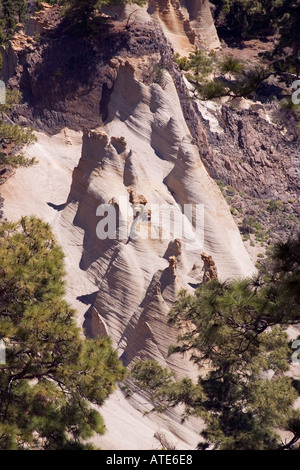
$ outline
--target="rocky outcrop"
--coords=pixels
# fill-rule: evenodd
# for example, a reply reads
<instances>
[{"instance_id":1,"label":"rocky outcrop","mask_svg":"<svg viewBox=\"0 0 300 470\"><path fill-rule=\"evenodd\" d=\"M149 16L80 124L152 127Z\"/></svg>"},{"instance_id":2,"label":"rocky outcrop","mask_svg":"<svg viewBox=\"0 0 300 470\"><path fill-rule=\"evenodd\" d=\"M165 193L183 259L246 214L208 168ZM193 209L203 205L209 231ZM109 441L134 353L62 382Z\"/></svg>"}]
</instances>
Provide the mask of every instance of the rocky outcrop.
<instances>
[{"instance_id":1,"label":"rocky outcrop","mask_svg":"<svg viewBox=\"0 0 300 470\"><path fill-rule=\"evenodd\" d=\"M134 189L133 188L129 188L131 189L128 189L129 195L129 202L134 205L146 205L147 203L147 199L142 195L137 195Z\"/></svg>"},{"instance_id":2,"label":"rocky outcrop","mask_svg":"<svg viewBox=\"0 0 300 470\"><path fill-rule=\"evenodd\" d=\"M208 0L184 0L182 3L177 0L150 0L148 11L153 17L159 21L166 35L177 49L176 45L180 45L180 37L187 37L191 45L200 47L209 50L220 48L220 43L212 16Z\"/></svg>"},{"instance_id":3,"label":"rocky outcrop","mask_svg":"<svg viewBox=\"0 0 300 470\"><path fill-rule=\"evenodd\" d=\"M2 58L1 79L8 83L10 78L14 76L21 77L27 65L27 55L33 53L36 49L42 35L54 30L61 20L61 8L57 5L48 5L47 3L41 2L39 5L41 10L30 17L26 25L18 24L12 40L8 41L8 46L0 46L0 53Z\"/></svg>"},{"instance_id":4,"label":"rocky outcrop","mask_svg":"<svg viewBox=\"0 0 300 470\"><path fill-rule=\"evenodd\" d=\"M171 274L175 279L177 275L177 260L175 256L170 256L169 259L169 269L171 273Z\"/></svg>"},{"instance_id":5,"label":"rocky outcrop","mask_svg":"<svg viewBox=\"0 0 300 470\"><path fill-rule=\"evenodd\" d=\"M149 0L149 3L143 7L127 4L123 6L114 7L104 11L113 12L121 21L125 20L132 24L138 21L151 21L159 24L176 51L182 55L186 55L194 50L195 46L209 50L220 48L220 43L214 23L208 0L185 0L181 1L175 0Z\"/></svg>"},{"instance_id":6,"label":"rocky outcrop","mask_svg":"<svg viewBox=\"0 0 300 470\"><path fill-rule=\"evenodd\" d=\"M59 5L50 5L45 2L39 2L39 6L40 10L34 13L29 19L26 24L26 28L25 29L26 35L39 38L42 35L52 30L55 25L60 21L61 15L61 9Z\"/></svg>"},{"instance_id":7,"label":"rocky outcrop","mask_svg":"<svg viewBox=\"0 0 300 470\"><path fill-rule=\"evenodd\" d=\"M19 25L17 32L14 35L13 39L9 41L7 46L0 46L0 53L2 58L1 79L7 82L13 76L20 71L20 64L27 54L34 52L35 48L35 42L33 38L25 34L23 29L23 25Z\"/></svg>"},{"instance_id":8,"label":"rocky outcrop","mask_svg":"<svg viewBox=\"0 0 300 470\"><path fill-rule=\"evenodd\" d=\"M299 156L297 139L291 142L281 131L281 127L274 124L261 116L258 111L248 110L235 111L223 105L219 116L222 132L218 134L208 131L209 139L215 150L215 157L207 165L210 172L215 178L227 182L239 190L258 197L282 198L284 194L290 193L291 198L293 191L297 191L298 186L298 167L297 163Z\"/></svg>"},{"instance_id":9,"label":"rocky outcrop","mask_svg":"<svg viewBox=\"0 0 300 470\"><path fill-rule=\"evenodd\" d=\"M191 29L195 32L196 38L196 45L200 47L202 46L208 50L216 49L220 48L220 43L215 26L210 7L209 0L185 0L184 4L189 14L189 18Z\"/></svg>"},{"instance_id":10,"label":"rocky outcrop","mask_svg":"<svg viewBox=\"0 0 300 470\"><path fill-rule=\"evenodd\" d=\"M8 165L0 169L0 185L4 184L7 180L15 174L15 170L12 166Z\"/></svg>"},{"instance_id":11,"label":"rocky outcrop","mask_svg":"<svg viewBox=\"0 0 300 470\"><path fill-rule=\"evenodd\" d=\"M299 229L300 199L300 179L299 164L300 160L299 143L299 134L293 132L295 124L287 113L282 117L283 112L276 103L264 105L244 100L248 105L248 109L234 109L230 106L213 103L198 103L198 110L194 110L205 127L208 145L206 148L213 148L213 152L203 153L202 158L211 176L223 185L229 185L223 191L243 232L243 224L249 217L260 226L260 233L268 244L284 240L292 234L296 235Z\"/></svg>"},{"instance_id":12,"label":"rocky outcrop","mask_svg":"<svg viewBox=\"0 0 300 470\"><path fill-rule=\"evenodd\" d=\"M204 264L203 271L204 269L203 279L203 283L206 283L213 279L217 280L218 278L217 269L215 263L210 255L209 255L205 253L201 253L201 258Z\"/></svg>"},{"instance_id":13,"label":"rocky outcrop","mask_svg":"<svg viewBox=\"0 0 300 470\"><path fill-rule=\"evenodd\" d=\"M81 265L82 269L90 269L96 262L99 278L106 277L107 260L117 253L127 261L122 261L128 279L130 262L136 255L136 251L142 253L146 248L137 248L129 255L133 241L127 239L125 247L117 241L100 241L96 235L96 222L89 227L90 221L94 220L98 205L113 203L118 216L121 209L117 199L122 196L131 204L144 207L134 220L134 229L146 234L149 230L148 223L155 224L156 214L152 206L156 204L170 204L182 225L184 218L183 210L185 203L204 208L204 245L213 256L221 276L225 278L252 272L253 268L243 247L236 227L218 189L208 176L200 158L208 159L211 152L203 126L190 99L181 73L174 62L172 48L157 25L141 23L131 24L128 30L123 23L117 22L109 27L104 24L100 38L87 39L58 34L50 39L45 38L32 53L27 53L22 65L10 81L10 85L19 85L26 101L16 112L19 121L54 134L66 126L76 130L84 129L82 157L80 165L75 171L68 206L73 207L73 200L79 204L75 221L86 233ZM148 251L152 244L159 247L159 262L152 264L157 255L149 257L150 264L143 289L147 291L151 282L160 282L162 298L170 304L175 299L177 286L173 285L166 269L169 257L176 256L178 277L186 278L199 254L185 248L188 239L178 239L176 227L161 244L157 239L145 242ZM142 312L134 301L122 301L122 294L118 302L119 316L127 308L122 322L135 322ZM111 314L107 320L107 305L111 303L108 293L102 300L96 317L102 317L100 330L110 328ZM158 67L164 67L162 84L157 75ZM228 225L228 235L221 235L221 225ZM110 293L113 289L105 279L103 289ZM122 339L122 351L128 347L128 339ZM194 284L197 279L194 271L191 280L183 282ZM195 216L189 230L195 230ZM203 244L200 232L199 247ZM115 335L116 344L121 338ZM135 301L140 297L132 295Z\"/></svg>"},{"instance_id":14,"label":"rocky outcrop","mask_svg":"<svg viewBox=\"0 0 300 470\"><path fill-rule=\"evenodd\" d=\"M92 41L87 38L63 34L58 31L57 36L45 38L30 51L25 48L17 53L16 62L20 65L14 70L14 74L9 82L9 86L21 88L25 103L17 108L15 116L21 124L31 124L35 127L53 134L58 132L66 126L75 130L80 130L85 127L90 129L101 125L107 117L108 105L119 65L118 57L122 59L128 57L152 57L148 67L143 67L141 79L146 83L153 83L157 75L157 69L166 51L172 57L171 45L166 45L166 40L160 28L152 24L141 24L129 30L125 29L125 24L118 23L114 25L104 24L100 35Z\"/></svg>"}]
</instances>

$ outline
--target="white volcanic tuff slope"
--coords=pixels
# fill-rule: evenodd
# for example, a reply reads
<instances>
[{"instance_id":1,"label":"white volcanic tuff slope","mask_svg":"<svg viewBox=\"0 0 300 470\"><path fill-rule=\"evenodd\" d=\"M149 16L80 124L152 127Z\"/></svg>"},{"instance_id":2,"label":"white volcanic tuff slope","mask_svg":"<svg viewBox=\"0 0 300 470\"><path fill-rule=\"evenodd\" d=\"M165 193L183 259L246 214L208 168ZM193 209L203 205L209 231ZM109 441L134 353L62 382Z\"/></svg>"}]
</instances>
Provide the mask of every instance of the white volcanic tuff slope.
<instances>
[{"instance_id":1,"label":"white volcanic tuff slope","mask_svg":"<svg viewBox=\"0 0 300 470\"><path fill-rule=\"evenodd\" d=\"M164 90L158 85L145 86L136 79L131 65L119 62L117 78L111 98L107 123L102 130L84 133L81 159L81 135L66 130L51 138L39 133L37 144L27 149L27 155L39 159L39 165L20 170L0 189L4 201L4 216L11 220L16 220L23 215L34 214L50 222L56 235L66 254L67 282L67 300L78 310L78 320L81 325L88 307L97 295L94 308L87 324L93 334L106 332L112 336L125 362L129 363L137 357L153 357L172 366L180 376L193 372L189 358L175 355L167 359L167 347L175 341L176 333L167 324L167 313L180 287L190 288L201 281L201 249L212 255L222 278L249 275L254 271L227 206L218 188L209 177L193 144L183 117L175 88L169 75ZM96 235L97 222L96 209L100 203L117 200L122 195L127 198L130 186L147 199L146 210L152 203L169 203L183 219L179 205L187 202L205 205L205 232L204 247L190 252L172 238L164 240L99 240ZM119 392L106 402L103 413L109 432L101 441L101 448L138 449L160 447L152 435L157 430L173 434L179 448L194 447L198 440L199 425L194 426L195 432L180 424L180 416L162 417L150 415L141 422L142 416L138 411L147 400L142 397L138 405L136 400L128 403ZM176 256L178 262L176 270L168 267L168 256ZM132 422L141 423L146 439L142 436L138 425L132 430Z\"/></svg>"},{"instance_id":2,"label":"white volcanic tuff slope","mask_svg":"<svg viewBox=\"0 0 300 470\"><path fill-rule=\"evenodd\" d=\"M203 250L212 255L221 279L254 274L254 268L241 240L240 235L227 206L217 186L210 178L202 163L184 120L174 84L170 76L166 74L166 85L163 90L158 84L147 86L135 79L133 65L121 60L115 62L118 73L109 105L107 121L104 128L84 133L82 158L73 175L73 181L67 205L62 214L63 224L74 224L84 230L84 237L81 267L98 286L99 291L91 317L87 323L89 330L92 334L107 334L112 337L126 365L138 357L153 357L163 363L167 363L181 375L191 369L190 363L178 356L167 357L168 346L176 341L176 333L167 323L167 314L180 288L189 288L202 280L202 274L197 266L203 266L200 255ZM145 210L151 209L151 218L154 218L153 204L169 204L177 214L178 223L183 221L182 206L187 203L204 206L204 245L192 250L187 249L183 238L181 247L174 242L176 231L167 239L144 239L101 240L97 238L96 227L100 219L95 216L100 203L114 203L117 210L119 197L129 198L128 191L131 187L137 195L143 195L147 202ZM178 265L175 271L167 265L169 254L177 256ZM141 234L147 232L147 221L140 223Z\"/></svg>"},{"instance_id":3,"label":"white volcanic tuff slope","mask_svg":"<svg viewBox=\"0 0 300 470\"><path fill-rule=\"evenodd\" d=\"M82 236L81 231L70 225L65 225L61 215L69 194L72 181L72 174L80 158L82 147L82 133L74 132L68 129L64 129L58 135L50 137L42 133L36 133L37 143L27 148L24 155L30 158L36 157L38 164L28 168L19 168L14 177L10 178L1 188L1 196L4 200L3 211L3 217L16 222L23 216L34 215L50 223L58 242L62 247L66 256L67 286L67 299L76 310L78 323L82 325L87 307L76 298L95 292L95 286L79 269L82 247Z\"/></svg>"},{"instance_id":4,"label":"white volcanic tuff slope","mask_svg":"<svg viewBox=\"0 0 300 470\"><path fill-rule=\"evenodd\" d=\"M78 323L82 325L85 313L94 296L97 286L97 279L88 271L81 270L79 266L82 255L84 231L73 225L72 211L76 211L79 203L69 204L71 222L62 210L68 198L72 181L72 173L80 158L82 143L82 135L66 129L57 135L52 137L37 132L38 143L26 149L26 154L28 158L36 157L40 163L32 167L19 169L1 188L1 197L4 198L3 216L10 220L17 221L21 216L34 214L50 223L54 232L66 255L67 285L67 299L76 310ZM161 449L161 445L154 436L157 431L161 432L179 449L192 449L197 445L201 423L191 420L182 426L180 416L176 410L170 410L167 414L161 415L151 414L144 417L145 405L149 412L152 407L144 396L136 394L128 400L124 398L123 392L118 391L108 399L100 411L104 417L108 432L103 436L96 438L94 442L103 449ZM109 251L101 257L104 265L104 255L109 256ZM111 257L114 251L112 246Z\"/></svg>"}]
</instances>

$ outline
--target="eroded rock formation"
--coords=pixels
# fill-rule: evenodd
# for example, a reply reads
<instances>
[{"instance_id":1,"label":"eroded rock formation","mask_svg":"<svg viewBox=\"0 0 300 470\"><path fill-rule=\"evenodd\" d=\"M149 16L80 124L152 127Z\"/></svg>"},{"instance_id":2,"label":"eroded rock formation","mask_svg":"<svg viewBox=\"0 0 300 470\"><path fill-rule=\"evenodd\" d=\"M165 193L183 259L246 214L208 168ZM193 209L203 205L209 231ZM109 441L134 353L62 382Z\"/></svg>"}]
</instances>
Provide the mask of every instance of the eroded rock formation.
<instances>
[{"instance_id":1,"label":"eroded rock formation","mask_svg":"<svg viewBox=\"0 0 300 470\"><path fill-rule=\"evenodd\" d=\"M35 13L28 21L26 25L18 24L12 40L8 41L8 46L0 46L0 53L2 58L1 79L6 82L16 74L18 78L22 75L27 58L27 54L33 53L36 49L41 35L55 28L61 19L60 12L62 11L58 5L48 5L47 3L41 2L39 4L41 11Z\"/></svg>"},{"instance_id":2,"label":"eroded rock formation","mask_svg":"<svg viewBox=\"0 0 300 470\"><path fill-rule=\"evenodd\" d=\"M201 253L201 258L204 263L204 267L203 268L204 272L203 277L203 283L206 283L213 279L218 279L217 268L215 263L213 260L212 256L209 255L205 253Z\"/></svg>"},{"instance_id":3,"label":"eroded rock formation","mask_svg":"<svg viewBox=\"0 0 300 470\"><path fill-rule=\"evenodd\" d=\"M176 277L177 269L177 260L175 256L170 256L169 259L169 269L173 277Z\"/></svg>"},{"instance_id":4,"label":"eroded rock formation","mask_svg":"<svg viewBox=\"0 0 300 470\"><path fill-rule=\"evenodd\" d=\"M188 53L193 51L196 46L210 50L220 48L220 43L214 23L208 0L185 0L181 1L175 0L149 0L149 3L144 7L139 7L128 4L121 7L115 7L109 10L117 13L119 20L127 20L132 23L136 21L145 21L146 19L158 23L162 28L166 36L172 44L175 50L183 55L188 55Z\"/></svg>"},{"instance_id":5,"label":"eroded rock formation","mask_svg":"<svg viewBox=\"0 0 300 470\"><path fill-rule=\"evenodd\" d=\"M211 152L203 127L190 100L181 74L174 62L172 48L156 24L134 23L128 31L123 23L117 22L108 29L104 24L101 38L95 38L92 43L86 39L57 34L54 40L46 37L33 51L21 51L22 62L8 84L20 86L26 101L17 111L19 122L33 125L52 134L67 126L74 130L83 130L82 154L78 166L74 169L69 196L61 209L59 227L76 227L77 244L83 247L79 267L96 286L98 294L85 321L86 330L92 335L107 334L112 337L125 364L129 364L139 357L152 357L182 373L193 367L187 360L183 366L181 358L168 356L168 348L176 339L176 333L167 323L167 314L182 287L191 290L202 280L201 270L192 270L202 251L207 249L212 255L221 278L251 274L254 269L226 204L218 188L209 176L201 160ZM116 216L116 226L111 226L108 237L103 237L99 225L98 207L102 204L112 206ZM140 214L127 213L120 200L139 207ZM165 66L163 84L157 80L156 72L159 65ZM183 210L188 203L193 206L192 218L188 219ZM66 145L71 148L70 139L64 131ZM161 217L160 206L168 207ZM57 64L57 49L61 54Z\"/></svg>"},{"instance_id":6,"label":"eroded rock formation","mask_svg":"<svg viewBox=\"0 0 300 470\"><path fill-rule=\"evenodd\" d=\"M168 313L181 287L191 291L196 282L201 283L203 275L200 270L191 274L194 263L204 250L209 250L215 261L221 279L253 273L253 268L227 206L217 186L210 178L201 161L201 156L193 141L181 110L180 103L172 77L166 72L164 89L157 83L143 84L143 59L118 59L116 78L108 104L107 120L97 130L84 132L82 155L79 163L73 174L73 181L66 207L62 212L62 222L65 227L73 224L83 232L83 248L80 265L90 278L94 279L99 292L93 306L90 316L86 321L86 327L91 335L106 334L112 337L125 364L129 364L137 358L151 357L170 366L180 374L193 370L192 364L175 356L168 357L168 348L176 339L176 332L167 324ZM96 216L98 205L112 203L116 206L117 228L127 209L117 202L122 196L130 205L137 205L151 210L151 218L134 218L133 213L127 217L127 232L122 229L122 237L100 239L97 235L97 226L100 219ZM184 209L185 203L204 208L204 217L197 228L196 212L187 224ZM159 220L157 206L166 206L168 210ZM196 232L193 245L189 243Z\"/></svg>"},{"instance_id":7,"label":"eroded rock formation","mask_svg":"<svg viewBox=\"0 0 300 470\"><path fill-rule=\"evenodd\" d=\"M52 29L55 24L59 21L61 12L61 8L57 5L51 5L44 2L39 2L39 6L40 10L34 13L34 15L30 17L26 24L26 28L25 31L28 36L35 37L39 38L41 34L46 33Z\"/></svg>"},{"instance_id":8,"label":"eroded rock formation","mask_svg":"<svg viewBox=\"0 0 300 470\"><path fill-rule=\"evenodd\" d=\"M134 189L133 188L129 188L131 189L128 189L129 195L129 202L134 205L146 205L147 203L147 199L142 195L137 195Z\"/></svg>"}]
</instances>

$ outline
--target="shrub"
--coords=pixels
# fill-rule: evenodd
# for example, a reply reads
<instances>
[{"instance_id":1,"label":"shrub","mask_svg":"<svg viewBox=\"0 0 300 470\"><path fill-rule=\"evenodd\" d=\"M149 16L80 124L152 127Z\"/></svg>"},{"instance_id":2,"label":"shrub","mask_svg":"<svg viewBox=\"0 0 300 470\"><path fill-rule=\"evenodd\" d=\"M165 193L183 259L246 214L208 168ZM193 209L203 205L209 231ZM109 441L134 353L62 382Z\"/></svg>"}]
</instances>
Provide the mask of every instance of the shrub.
<instances>
[{"instance_id":1,"label":"shrub","mask_svg":"<svg viewBox=\"0 0 300 470\"><path fill-rule=\"evenodd\" d=\"M231 55L226 55L222 60L220 64L220 69L221 73L225 74L228 73L237 74L241 74L244 70L244 65L242 61L235 57Z\"/></svg>"},{"instance_id":2,"label":"shrub","mask_svg":"<svg viewBox=\"0 0 300 470\"><path fill-rule=\"evenodd\" d=\"M215 80L213 81L207 82L202 85L201 86L201 93L202 97L204 100L208 100L220 97L226 95L227 91L224 85L221 81Z\"/></svg>"},{"instance_id":3,"label":"shrub","mask_svg":"<svg viewBox=\"0 0 300 470\"><path fill-rule=\"evenodd\" d=\"M166 79L165 75L166 67L161 64L157 64L154 68L154 83L156 83L159 85L164 89L166 85Z\"/></svg>"},{"instance_id":4,"label":"shrub","mask_svg":"<svg viewBox=\"0 0 300 470\"><path fill-rule=\"evenodd\" d=\"M236 192L232 186L230 185L228 185L226 189L227 194L230 196L234 196L236 193Z\"/></svg>"},{"instance_id":5,"label":"shrub","mask_svg":"<svg viewBox=\"0 0 300 470\"><path fill-rule=\"evenodd\" d=\"M36 138L33 132L33 128L24 128L16 124L12 124L1 121L0 124L0 142L2 142L6 145L10 144L14 144L17 146L22 146L26 144L30 144L36 141Z\"/></svg>"},{"instance_id":6,"label":"shrub","mask_svg":"<svg viewBox=\"0 0 300 470\"><path fill-rule=\"evenodd\" d=\"M189 62L187 57L180 57L180 56L177 52L174 56L174 59L175 61L178 65L180 69L184 71L188 71L190 66L189 67Z\"/></svg>"},{"instance_id":7,"label":"shrub","mask_svg":"<svg viewBox=\"0 0 300 470\"><path fill-rule=\"evenodd\" d=\"M271 213L272 215L275 212L279 211L283 209L283 205L281 201L277 200L279 201L268 201L267 211Z\"/></svg>"},{"instance_id":8,"label":"shrub","mask_svg":"<svg viewBox=\"0 0 300 470\"><path fill-rule=\"evenodd\" d=\"M15 168L20 167L29 167L39 162L34 158L35 157L28 159L26 158L22 155L13 155L7 156L7 154L1 152L0 157L0 168L6 165L10 165Z\"/></svg>"}]
</instances>

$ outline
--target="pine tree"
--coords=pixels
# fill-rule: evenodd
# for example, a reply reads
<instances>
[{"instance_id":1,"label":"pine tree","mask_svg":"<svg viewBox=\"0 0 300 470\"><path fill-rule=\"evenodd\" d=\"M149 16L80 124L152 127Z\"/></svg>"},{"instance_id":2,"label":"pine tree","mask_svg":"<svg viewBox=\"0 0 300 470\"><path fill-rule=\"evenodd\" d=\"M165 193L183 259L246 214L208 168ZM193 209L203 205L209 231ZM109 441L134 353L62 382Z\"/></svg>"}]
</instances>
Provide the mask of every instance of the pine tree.
<instances>
[{"instance_id":1,"label":"pine tree","mask_svg":"<svg viewBox=\"0 0 300 470\"><path fill-rule=\"evenodd\" d=\"M170 348L170 353L190 351L192 360L203 370L208 367L209 372L199 377L197 385L186 379L177 382L168 371L150 361L136 363L133 369L133 376L143 388L152 392L152 398L159 401L158 409L167 408L180 402L186 405L186 413L202 417L207 425L201 435L204 440L198 447L204 449L210 446L216 449L253 450L267 450L295 447L300 439L300 414L293 410L293 404L298 395L299 383L284 374L289 368L292 353L286 331L288 326L300 323L300 237L277 246L273 258L268 261L256 279L223 283L213 280L196 288L194 296L182 291L170 314L170 322L177 326L180 332L177 345ZM294 435L288 444L280 444L280 439L274 430L279 428L287 429Z\"/></svg>"},{"instance_id":2,"label":"pine tree","mask_svg":"<svg viewBox=\"0 0 300 470\"><path fill-rule=\"evenodd\" d=\"M3 18L5 26L4 28L8 39L14 31L17 23L25 21L27 16L28 10L26 0L1 0L1 17Z\"/></svg>"},{"instance_id":3,"label":"pine tree","mask_svg":"<svg viewBox=\"0 0 300 470\"><path fill-rule=\"evenodd\" d=\"M285 58L285 62L289 62L295 69L298 78L300 74L300 0L285 0L281 10L282 15L278 23L279 25L279 30L280 38L279 43L277 46L276 51L283 51L287 47L291 48L291 53L289 59Z\"/></svg>"},{"instance_id":4,"label":"pine tree","mask_svg":"<svg viewBox=\"0 0 300 470\"><path fill-rule=\"evenodd\" d=\"M87 23L93 12L98 9L109 6L113 6L125 4L130 2L130 0L60 0L59 3L65 7L65 14L74 20L76 19L83 23ZM143 5L147 0L133 0L133 3Z\"/></svg>"},{"instance_id":5,"label":"pine tree","mask_svg":"<svg viewBox=\"0 0 300 470\"><path fill-rule=\"evenodd\" d=\"M6 344L6 364L0 365L0 449L83 449L91 447L81 441L91 437L94 432L103 433L105 429L102 417L89 403L101 405L114 389L116 381L123 379L125 372L108 338L100 338L96 340L83 340L74 320L74 312L63 298L64 294L64 257L51 232L49 225L35 218L22 218L19 223L2 223L0 227L0 337Z\"/></svg>"},{"instance_id":6,"label":"pine tree","mask_svg":"<svg viewBox=\"0 0 300 470\"><path fill-rule=\"evenodd\" d=\"M20 101L22 95L18 90L12 89L6 89L6 99L4 104L0 104L0 170L4 165L9 165L14 167L23 166L28 166L36 163L36 159L27 159L23 156L16 153L26 144L33 144L36 140L33 128L24 128L17 124L13 124L11 119L13 110Z\"/></svg>"}]
</instances>

